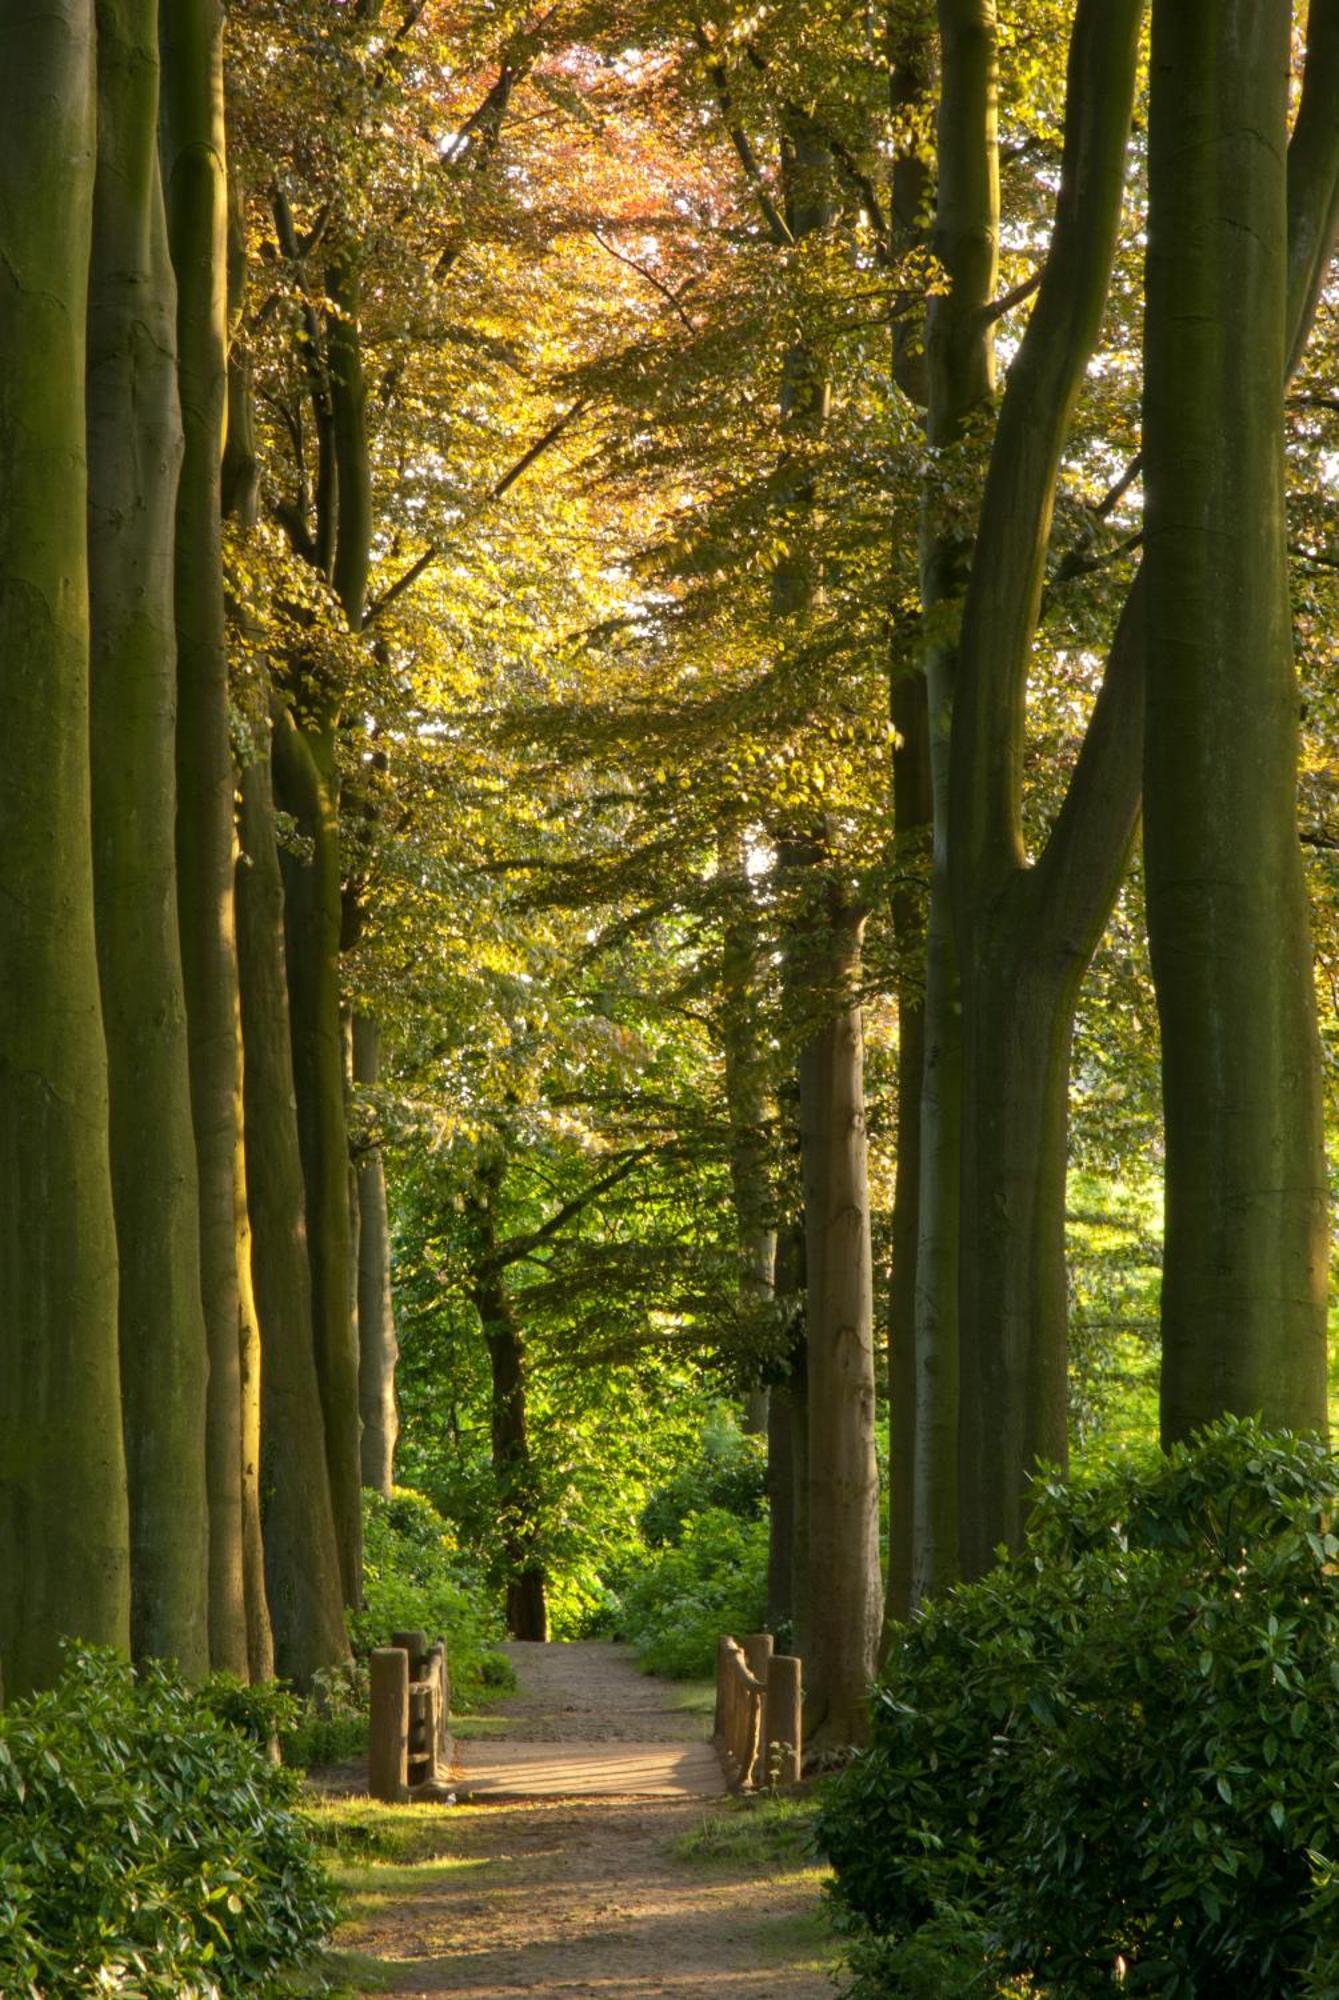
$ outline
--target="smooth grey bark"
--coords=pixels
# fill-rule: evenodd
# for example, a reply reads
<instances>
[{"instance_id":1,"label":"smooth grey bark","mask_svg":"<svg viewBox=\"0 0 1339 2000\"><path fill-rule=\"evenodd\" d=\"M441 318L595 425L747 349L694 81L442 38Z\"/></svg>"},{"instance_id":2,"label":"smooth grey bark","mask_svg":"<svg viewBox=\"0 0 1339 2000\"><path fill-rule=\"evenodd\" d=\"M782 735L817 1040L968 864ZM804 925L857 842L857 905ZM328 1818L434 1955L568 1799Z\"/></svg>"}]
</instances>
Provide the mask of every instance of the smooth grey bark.
<instances>
[{"instance_id":1,"label":"smooth grey bark","mask_svg":"<svg viewBox=\"0 0 1339 2000\"><path fill-rule=\"evenodd\" d=\"M543 1562L536 1546L536 1477L529 1443L526 1351L522 1327L507 1283L506 1268L516 1255L516 1246L499 1242L497 1205L506 1171L505 1156L499 1151L481 1159L468 1205L474 1238L470 1267L470 1295L480 1319L490 1363L492 1462L505 1571L507 1632L517 1640L544 1641L548 1639L547 1581Z\"/></svg>"},{"instance_id":2,"label":"smooth grey bark","mask_svg":"<svg viewBox=\"0 0 1339 2000\"><path fill-rule=\"evenodd\" d=\"M863 918L834 883L827 886L811 940L810 973L815 977L818 1025L805 1040L799 1063L799 1100L805 1227L808 1424L808 1566L812 1596L806 1646L806 1741L817 1746L859 1743L867 1732L867 1697L877 1662L882 1612L878 1478L874 1447L873 1290L863 1084L863 1037L858 985Z\"/></svg>"},{"instance_id":3,"label":"smooth grey bark","mask_svg":"<svg viewBox=\"0 0 1339 2000\"><path fill-rule=\"evenodd\" d=\"M749 883L743 834L735 829L718 837L718 876L724 896L721 977L721 1038L729 1135L728 1153L739 1257L739 1296L745 1318L766 1308L773 1301L777 1237L770 1174L768 1080L761 1021L761 967L757 913ZM744 1399L743 1428L746 1433L769 1436L767 1385L751 1386Z\"/></svg>"},{"instance_id":4,"label":"smooth grey bark","mask_svg":"<svg viewBox=\"0 0 1339 2000\"><path fill-rule=\"evenodd\" d=\"M234 1154L235 1213L238 1219L239 1361L244 1588L250 1677L256 1684L274 1678L274 1638L269 1612L261 1499L263 1346L254 1278L255 1246L251 1228L247 1179L245 1130L240 1128ZM239 339L247 278L242 192L232 175L228 186L227 273L230 339L228 357L228 413L221 487L222 512L248 530L256 527L259 509L259 474L249 356ZM239 1071L237 1089L245 1126L245 1036L237 1036ZM246 606L232 603L229 613L243 626L249 617ZM240 909L240 892L234 887L234 908ZM239 946L239 1007L241 973Z\"/></svg>"},{"instance_id":5,"label":"smooth grey bark","mask_svg":"<svg viewBox=\"0 0 1339 2000\"><path fill-rule=\"evenodd\" d=\"M303 1171L298 1142L286 975L283 898L267 757L261 752L241 772L241 841L237 897L247 1125L247 1189L252 1228L254 1284L263 1351L261 1455L265 1563L277 1672L305 1687L315 1671L348 1657L343 1591L315 1358Z\"/></svg>"},{"instance_id":6,"label":"smooth grey bark","mask_svg":"<svg viewBox=\"0 0 1339 2000\"><path fill-rule=\"evenodd\" d=\"M1029 1475L1039 1459L1064 1464L1067 1454L1067 1366L1064 1228L1069 1050L1077 991L1120 883L1138 811L1138 681L1118 663L1095 716L1063 810L1035 867L1024 852L1021 804L1027 681L1040 604L1056 482L1075 403L1100 329L1119 229L1143 0L1080 0L1070 37L1061 177L1050 244L1033 310L1008 376L992 448L962 615L949 778L948 861L962 1008L961 1193L959 1244L959 1558L968 1576L987 1568L998 1545L1021 1539ZM1138 604L1124 616L1116 648L1130 647L1138 628Z\"/></svg>"},{"instance_id":7,"label":"smooth grey bark","mask_svg":"<svg viewBox=\"0 0 1339 2000\"><path fill-rule=\"evenodd\" d=\"M888 1534L882 1651L893 1643L893 1627L910 1614L913 1598L916 1472L916 1297L920 1222L922 1097L925 1073L925 999L926 889L918 878L932 838L933 816L928 698L923 661L908 662L895 637L890 660L890 716L893 726L894 887L889 901L897 956L896 1158L888 1305L888 1387L889 1421ZM932 178L920 136L933 89L934 47L932 0L915 0L888 10L890 102L895 124L890 252L901 258L927 241ZM904 307L895 320L892 338L893 381L923 422L928 392L924 317Z\"/></svg>"},{"instance_id":8,"label":"smooth grey bark","mask_svg":"<svg viewBox=\"0 0 1339 2000\"><path fill-rule=\"evenodd\" d=\"M307 845L305 853L282 854L290 1024L299 1139L304 1177L314 1339L334 1516L346 1602L355 1607L361 1602L361 1468L358 1349L349 1306L352 1247L339 962L341 904L335 723L332 717L318 727L300 728L290 715L276 720L272 759L275 801L294 817Z\"/></svg>"},{"instance_id":9,"label":"smooth grey bark","mask_svg":"<svg viewBox=\"0 0 1339 2000\"><path fill-rule=\"evenodd\" d=\"M923 499L920 563L925 634L932 820L931 890L927 923L918 1234L915 1271L915 1421L911 1602L953 1581L958 1571L959 1284L961 1197L962 1042L960 986L950 889L950 780L953 712L958 662L956 622L970 567L973 524L964 518L949 481L947 494L934 482ZM975 424L992 405L995 385L994 342L989 310L997 283L999 218L996 0L938 0L941 76L937 132L938 185L931 244L947 284L928 304L926 334L927 440L949 469L975 441Z\"/></svg>"},{"instance_id":10,"label":"smooth grey bark","mask_svg":"<svg viewBox=\"0 0 1339 2000\"><path fill-rule=\"evenodd\" d=\"M94 930L89 751L85 343L95 136L94 0L0 0L0 348L0 666L6 707L0 770L0 1683L10 1699L57 1678L63 1635L125 1649L129 1639L128 1517L120 1409L117 1261L108 1142L108 1092Z\"/></svg>"},{"instance_id":11,"label":"smooth grey bark","mask_svg":"<svg viewBox=\"0 0 1339 2000\"><path fill-rule=\"evenodd\" d=\"M808 1438L801 1458L806 1494L803 1512L806 1573L795 1585L805 1627L806 1739L817 1747L858 1744L867 1732L867 1697L876 1662L882 1602L875 1439L872 1258L863 1093L863 1041L859 973L864 914L839 886L821 826L782 842L782 871L793 879L801 906L787 950L786 982L791 1019L801 1025L798 1061L800 1153L806 1251L806 1362ZM778 633L802 628L819 588L809 532L816 497L805 456L828 420L831 390L815 354L799 339L787 353L779 403L784 450L773 479L772 502L786 526L787 548L771 576L771 609ZM792 109L785 134L785 242L798 243L828 227L832 217L829 149L807 118Z\"/></svg>"},{"instance_id":12,"label":"smooth grey bark","mask_svg":"<svg viewBox=\"0 0 1339 2000\"><path fill-rule=\"evenodd\" d=\"M1288 326L1315 286L1290 271L1287 155L1289 0L1154 0L1150 118L1150 212L1145 335L1145 571L1149 601L1145 824L1149 932L1162 1035L1167 1199L1162 1303L1164 1440L1174 1441L1224 1411L1260 1414L1268 1423L1324 1432L1326 1425L1327 1186L1309 912L1297 832L1298 693L1293 665L1287 554L1283 389L1301 326ZM1292 209L1295 262L1308 265L1299 225L1308 210ZM1332 193L1308 212L1330 217Z\"/></svg>"},{"instance_id":13,"label":"smooth grey bark","mask_svg":"<svg viewBox=\"0 0 1339 2000\"><path fill-rule=\"evenodd\" d=\"M191 1678L209 1670L209 1518L204 1456L208 1359L200 1273L199 1206L178 914L175 845L176 655L173 586L177 484L183 449L176 366L176 304L157 151L158 47L156 0L97 0L98 147L89 302L87 374L93 839L99 973L109 1070L111 1159L118 1249L121 1383L131 1525L131 1646L135 1657L171 1659Z\"/></svg>"},{"instance_id":14,"label":"smooth grey bark","mask_svg":"<svg viewBox=\"0 0 1339 2000\"><path fill-rule=\"evenodd\" d=\"M391 1492L398 1420L395 1392L395 1368L398 1352L395 1324L386 1180L381 1148L374 1136L359 1156L357 1170L359 1225L358 1289L359 1399L362 1422L362 1476L364 1485L384 1494ZM353 1069L355 1085L374 1091L380 1076L380 1028L374 1017L356 1012L353 1021Z\"/></svg>"},{"instance_id":15,"label":"smooth grey bark","mask_svg":"<svg viewBox=\"0 0 1339 2000\"><path fill-rule=\"evenodd\" d=\"M226 174L224 151L221 6L214 0L160 0L162 79L160 143L170 242L177 283L179 376L185 447L177 510L176 613L178 659L177 814L178 895L200 1201L200 1253L209 1356L206 1462L210 1499L210 1657L216 1667L246 1675L249 1661L243 1486L242 1378L244 1226L237 1207L241 1118L237 966L233 903L235 837L222 567L220 478L227 385Z\"/></svg>"}]
</instances>

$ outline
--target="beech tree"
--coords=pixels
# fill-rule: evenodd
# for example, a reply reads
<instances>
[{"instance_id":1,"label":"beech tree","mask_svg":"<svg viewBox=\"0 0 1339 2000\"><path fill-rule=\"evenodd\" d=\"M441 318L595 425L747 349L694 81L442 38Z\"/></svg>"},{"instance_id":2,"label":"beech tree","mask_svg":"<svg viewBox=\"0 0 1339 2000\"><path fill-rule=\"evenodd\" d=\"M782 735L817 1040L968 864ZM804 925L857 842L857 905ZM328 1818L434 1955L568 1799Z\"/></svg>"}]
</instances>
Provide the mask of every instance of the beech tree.
<instances>
[{"instance_id":1,"label":"beech tree","mask_svg":"<svg viewBox=\"0 0 1339 2000\"><path fill-rule=\"evenodd\" d=\"M1285 379L1298 353L1334 230L1338 9L1314 3L1309 12L1306 90L1291 149L1287 148L1290 4L1246 6L1153 5L1144 420L1148 695L1145 832L1149 932L1162 1035L1167 1167L1167 1226L1162 1309L1164 1439L1172 1441L1228 1410L1304 1431L1326 1429L1327 1187L1310 921L1297 832L1298 696L1293 664L1283 443Z\"/></svg>"},{"instance_id":2,"label":"beech tree","mask_svg":"<svg viewBox=\"0 0 1339 2000\"><path fill-rule=\"evenodd\" d=\"M183 448L176 365L176 304L158 159L158 29L156 0L103 0L97 11L97 175L93 216L87 358L93 828L99 973L110 1077L110 1139L120 1276L121 1395L129 1484L131 1544L131 1643L136 1656L175 1659L187 1674L202 1675L210 1664L209 1589L211 1535L204 1453L208 1364L201 1281L198 1188L177 903L175 729L177 705L173 585L177 490ZM231 1666L245 1667L245 1649L224 1656ZM240 1440L232 1483L241 1481Z\"/></svg>"},{"instance_id":3,"label":"beech tree","mask_svg":"<svg viewBox=\"0 0 1339 2000\"><path fill-rule=\"evenodd\" d=\"M258 1620L264 1594L247 1586L247 1552L255 1562L261 1539L245 1525L259 1507L259 1465L245 1457L243 1395L259 1397L258 1339L251 1284L249 1227L244 1198L242 1080L233 884L235 840L221 540L221 475L227 390L226 150L223 125L222 12L216 0L190 0L162 8L163 91L160 138L169 232L178 293L177 333L185 449L178 492L175 592L178 658L177 815L178 877L200 1201L200 1261L209 1340L210 1633L212 1663L240 1673L266 1657L266 1632L248 1628L248 1601Z\"/></svg>"},{"instance_id":4,"label":"beech tree","mask_svg":"<svg viewBox=\"0 0 1339 2000\"><path fill-rule=\"evenodd\" d=\"M0 655L4 661L7 719L0 801L0 1181L0 1672L10 1697L50 1681L59 1670L59 1639L69 1633L123 1648L129 1643L128 1527L118 1359L117 1262L108 1137L108 1085L96 956L88 742L89 666L85 392L85 348L96 145L93 3L5 6L0 23L0 325Z\"/></svg>"}]
</instances>

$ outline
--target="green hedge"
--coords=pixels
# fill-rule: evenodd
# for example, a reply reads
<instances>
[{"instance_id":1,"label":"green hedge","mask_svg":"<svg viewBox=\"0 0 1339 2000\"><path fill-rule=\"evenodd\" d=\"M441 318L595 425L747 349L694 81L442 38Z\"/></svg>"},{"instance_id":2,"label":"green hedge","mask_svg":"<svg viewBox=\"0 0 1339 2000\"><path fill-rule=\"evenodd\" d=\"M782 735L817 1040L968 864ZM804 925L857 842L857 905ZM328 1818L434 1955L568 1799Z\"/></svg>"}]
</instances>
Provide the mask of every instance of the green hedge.
<instances>
[{"instance_id":1,"label":"green hedge","mask_svg":"<svg viewBox=\"0 0 1339 2000\"><path fill-rule=\"evenodd\" d=\"M716 1638L722 1631L739 1633L761 1629L766 1611L768 1528L766 1520L743 1519L718 1507L689 1515L680 1527L681 1542L653 1552L621 1587L614 1635L635 1644L644 1670L678 1678L709 1677L715 1672Z\"/></svg>"},{"instance_id":2,"label":"green hedge","mask_svg":"<svg viewBox=\"0 0 1339 2000\"><path fill-rule=\"evenodd\" d=\"M255 1738L217 1712L236 1705L235 1686L187 1688L156 1667L138 1674L112 1653L80 1652L54 1691L16 1703L0 1715L0 1991L7 2000L86 2000L103 1992L150 2000L248 2000L272 1990L276 1975L312 1956L333 1923L333 1909L310 1835L293 1809L296 1778L271 1762Z\"/></svg>"},{"instance_id":3,"label":"green hedge","mask_svg":"<svg viewBox=\"0 0 1339 2000\"><path fill-rule=\"evenodd\" d=\"M364 1659L375 1647L387 1644L395 1630L424 1630L430 1638L447 1637L452 1709L467 1712L485 1693L512 1685L511 1666L498 1649L503 1633L501 1618L480 1576L458 1552L448 1524L423 1494L397 1487L389 1498L364 1491L364 1607L348 1621L355 1654Z\"/></svg>"},{"instance_id":4,"label":"green hedge","mask_svg":"<svg viewBox=\"0 0 1339 2000\"><path fill-rule=\"evenodd\" d=\"M930 1993L998 1994L1020 1977L1054 2000L1109 1993L1186 2000L1237 1992L1268 2000L1339 1994L1339 1537L1339 1467L1324 1447L1227 1420L1163 1459L1103 1475L1089 1488L1042 1485L1024 1551L975 1584L949 1594L906 1627L874 1700L872 1748L837 1783L821 1820L820 1840L836 1871L835 1897L852 1939L853 1991L868 2000Z\"/></svg>"}]
</instances>

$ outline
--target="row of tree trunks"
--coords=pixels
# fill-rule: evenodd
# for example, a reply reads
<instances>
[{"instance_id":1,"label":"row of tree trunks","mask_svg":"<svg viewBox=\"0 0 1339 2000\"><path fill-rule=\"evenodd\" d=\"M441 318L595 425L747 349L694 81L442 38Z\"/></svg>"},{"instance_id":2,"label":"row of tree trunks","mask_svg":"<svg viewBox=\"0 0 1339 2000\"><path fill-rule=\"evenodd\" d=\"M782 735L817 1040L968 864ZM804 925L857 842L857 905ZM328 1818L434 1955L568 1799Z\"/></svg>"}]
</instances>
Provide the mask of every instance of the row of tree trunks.
<instances>
[{"instance_id":1,"label":"row of tree trunks","mask_svg":"<svg viewBox=\"0 0 1339 2000\"><path fill-rule=\"evenodd\" d=\"M0 1359L0 1671L9 1694L54 1679L62 1634L173 1659L193 1676L214 1666L265 1679L275 1666L268 1602L279 1607L281 1669L299 1680L347 1654L342 1603L357 1596L357 1367L343 1407L354 1467L352 1565L341 1582L313 1343L277 846L264 764L241 787L250 846L241 899L248 916L247 1050L233 913L236 844L220 520L228 353L221 10L214 0L92 0L0 17L6 47L0 155L3 224L0 327L7 364L0 400L0 627L11 662L12 782L0 788L0 933L7 976L0 990L1 1173L14 1191L0 1257L5 1294ZM254 518L256 475L243 382L228 492L241 518ZM335 1148L348 1189L342 1118Z\"/></svg>"}]
</instances>

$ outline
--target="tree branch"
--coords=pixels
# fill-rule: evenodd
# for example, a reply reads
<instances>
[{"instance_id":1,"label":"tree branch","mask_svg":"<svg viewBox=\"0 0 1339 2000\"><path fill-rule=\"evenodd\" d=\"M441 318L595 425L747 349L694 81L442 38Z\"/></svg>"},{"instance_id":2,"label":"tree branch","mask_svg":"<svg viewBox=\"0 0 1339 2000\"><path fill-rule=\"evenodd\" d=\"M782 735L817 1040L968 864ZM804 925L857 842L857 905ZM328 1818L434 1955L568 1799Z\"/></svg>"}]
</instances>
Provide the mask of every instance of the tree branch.
<instances>
[{"instance_id":1,"label":"tree branch","mask_svg":"<svg viewBox=\"0 0 1339 2000\"><path fill-rule=\"evenodd\" d=\"M736 113L726 68L701 23L694 25L694 39L705 60L705 66L714 88L725 128L761 211L773 241L779 247L793 247L795 238L769 190L751 143Z\"/></svg>"},{"instance_id":2,"label":"tree branch","mask_svg":"<svg viewBox=\"0 0 1339 2000\"><path fill-rule=\"evenodd\" d=\"M589 398L581 397L572 405L533 443L520 456L484 495L475 511L475 517L485 507L501 499L524 474L562 435L575 419L589 407ZM412 586L444 551L441 544L433 544L413 562L405 573L369 603L363 618L363 630Z\"/></svg>"},{"instance_id":3,"label":"tree branch","mask_svg":"<svg viewBox=\"0 0 1339 2000\"><path fill-rule=\"evenodd\" d=\"M486 1262L490 1271L500 1271L515 1262L528 1257L538 1248L555 1237L593 1203L631 1175L639 1164L657 1150L657 1141L636 1149L580 1193L567 1201L540 1227L524 1235L511 1238L496 1247Z\"/></svg>"}]
</instances>

